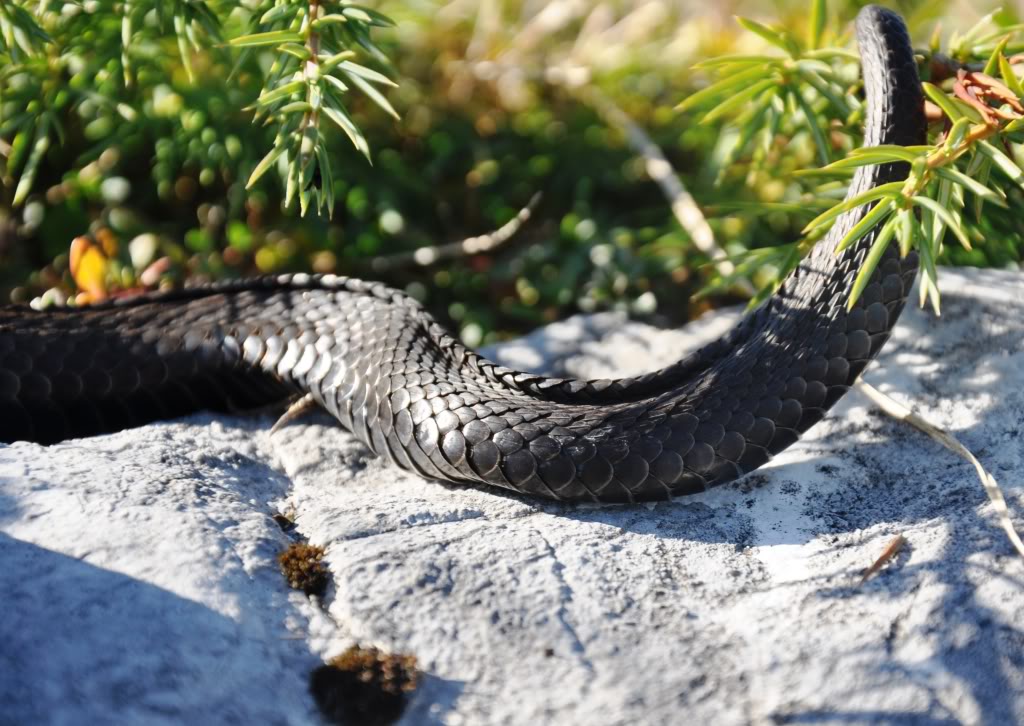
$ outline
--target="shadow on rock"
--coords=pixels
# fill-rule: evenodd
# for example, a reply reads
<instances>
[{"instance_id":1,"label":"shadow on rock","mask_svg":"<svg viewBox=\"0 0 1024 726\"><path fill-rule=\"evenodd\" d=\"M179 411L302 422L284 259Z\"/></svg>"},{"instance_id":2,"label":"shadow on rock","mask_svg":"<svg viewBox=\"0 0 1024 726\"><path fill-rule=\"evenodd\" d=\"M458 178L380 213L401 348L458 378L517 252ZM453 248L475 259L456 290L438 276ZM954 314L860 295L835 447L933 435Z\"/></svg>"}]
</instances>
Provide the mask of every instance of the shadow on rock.
<instances>
[{"instance_id":1,"label":"shadow on rock","mask_svg":"<svg viewBox=\"0 0 1024 726\"><path fill-rule=\"evenodd\" d=\"M4 615L0 620L0 695L5 717L16 723L102 723L117 713L124 723L281 723L289 711L303 721L311 705L304 696L306 671L316 662L302 641L281 639L280 634L254 632L248 611L235 620L157 586L0 534L0 588L4 593ZM303 697L287 704L289 691ZM263 607L260 603L249 603L245 610Z\"/></svg>"}]
</instances>

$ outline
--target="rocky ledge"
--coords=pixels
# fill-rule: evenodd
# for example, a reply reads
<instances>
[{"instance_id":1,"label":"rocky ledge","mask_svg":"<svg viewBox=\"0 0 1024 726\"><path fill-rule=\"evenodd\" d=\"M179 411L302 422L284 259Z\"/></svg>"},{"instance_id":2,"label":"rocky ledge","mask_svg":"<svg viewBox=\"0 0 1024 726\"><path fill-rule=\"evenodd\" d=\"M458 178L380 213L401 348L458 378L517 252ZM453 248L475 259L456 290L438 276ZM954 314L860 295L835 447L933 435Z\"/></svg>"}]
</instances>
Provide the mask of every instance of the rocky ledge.
<instances>
[{"instance_id":1,"label":"rocky ledge","mask_svg":"<svg viewBox=\"0 0 1024 726\"><path fill-rule=\"evenodd\" d=\"M999 528L972 468L914 430L884 417L854 391L811 434L762 470L709 493L651 506L558 506L500 492L430 483L372 458L352 437L318 415L270 433L272 418L199 416L47 448L22 443L0 448L0 723L319 723L308 685L311 669L356 642L416 656L422 673L402 723L1016 723L1024 721L1024 568ZM943 270L943 319L909 308L881 359L866 371L866 379L960 437L1000 481L1019 524L1024 510L1024 281L1015 273ZM490 353L507 365L586 377L629 375L663 365L728 326L735 314L726 311L679 331L659 330L610 315L575 317ZM331 581L322 599L288 589L275 557L297 537L323 547ZM860 576L898 533L907 541L897 556L862 585Z\"/></svg>"}]
</instances>

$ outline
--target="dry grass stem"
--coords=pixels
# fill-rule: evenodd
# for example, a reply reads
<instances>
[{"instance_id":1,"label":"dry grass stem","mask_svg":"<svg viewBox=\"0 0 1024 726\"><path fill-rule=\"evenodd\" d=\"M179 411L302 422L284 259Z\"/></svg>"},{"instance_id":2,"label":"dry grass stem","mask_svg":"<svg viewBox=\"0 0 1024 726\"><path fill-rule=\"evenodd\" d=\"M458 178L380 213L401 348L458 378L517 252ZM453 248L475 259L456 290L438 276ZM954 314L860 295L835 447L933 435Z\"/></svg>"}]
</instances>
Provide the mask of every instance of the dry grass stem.
<instances>
[{"instance_id":1,"label":"dry grass stem","mask_svg":"<svg viewBox=\"0 0 1024 726\"><path fill-rule=\"evenodd\" d=\"M925 433L948 449L971 463L974 467L985 491L995 508L1000 525L1013 546L1020 556L1024 559L1024 544L1015 528L1003 494L996 480L980 463L972 453L951 434L925 420L904 406L862 380L856 384L856 388L866 396L886 414L896 419L907 423Z\"/></svg>"}]
</instances>

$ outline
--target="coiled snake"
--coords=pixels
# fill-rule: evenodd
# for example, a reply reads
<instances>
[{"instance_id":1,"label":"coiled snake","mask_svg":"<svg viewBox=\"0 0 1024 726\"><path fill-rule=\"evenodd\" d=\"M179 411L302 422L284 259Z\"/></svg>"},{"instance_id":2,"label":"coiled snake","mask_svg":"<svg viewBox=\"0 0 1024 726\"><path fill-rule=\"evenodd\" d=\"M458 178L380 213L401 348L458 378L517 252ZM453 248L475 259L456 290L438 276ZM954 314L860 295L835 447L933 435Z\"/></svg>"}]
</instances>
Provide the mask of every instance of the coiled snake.
<instances>
[{"instance_id":1,"label":"coiled snake","mask_svg":"<svg viewBox=\"0 0 1024 726\"><path fill-rule=\"evenodd\" d=\"M837 242L867 211L863 207L846 214L762 307L751 312L724 338L659 371L633 379L583 381L554 379L502 368L460 345L409 296L382 285L334 276L286 275L134 297L102 305L39 312L19 307L0 308L0 441L28 440L45 443L129 427L202 409L233 410L274 402L297 392L308 393L376 453L431 479L492 485L561 501L632 501L658 499L700 491L750 472L796 440L844 394L887 339L903 306L918 265L913 253L904 258L890 245L858 302L847 311L850 286L878 230L837 254ZM887 10L869 6L858 15L857 28L867 100L865 144L922 144L926 138L923 99L912 49L902 19ZM906 165L892 164L859 168L848 194L906 177Z\"/></svg>"}]
</instances>

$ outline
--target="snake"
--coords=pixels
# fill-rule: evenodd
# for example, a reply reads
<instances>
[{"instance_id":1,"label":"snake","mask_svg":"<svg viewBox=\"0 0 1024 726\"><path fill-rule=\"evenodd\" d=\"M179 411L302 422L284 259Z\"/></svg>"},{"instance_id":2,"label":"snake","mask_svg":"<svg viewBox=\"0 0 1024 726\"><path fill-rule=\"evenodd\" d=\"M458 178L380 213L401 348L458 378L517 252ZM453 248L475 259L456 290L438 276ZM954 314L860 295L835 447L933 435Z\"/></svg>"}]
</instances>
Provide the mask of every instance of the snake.
<instances>
[{"instance_id":1,"label":"snake","mask_svg":"<svg viewBox=\"0 0 1024 726\"><path fill-rule=\"evenodd\" d=\"M753 471L794 442L846 393L890 336L918 271L918 256L889 244L858 298L851 304L851 287L879 233L878 226L845 248L839 243L873 206L868 204L847 211L761 306L747 312L727 334L660 370L630 378L591 380L555 378L503 367L463 345L410 296L380 283L332 275L293 274L264 276L132 296L96 304L40 310L11 305L0 308L0 442L30 441L42 444L125 429L202 410L237 411L283 402L302 394L326 410L375 454L430 480L495 487L562 502L640 502L702 492ZM926 135L923 94L906 27L897 13L867 5L855 21L865 93L864 146L924 144ZM896 162L857 168L846 199L908 175L908 165Z\"/></svg>"}]
</instances>

